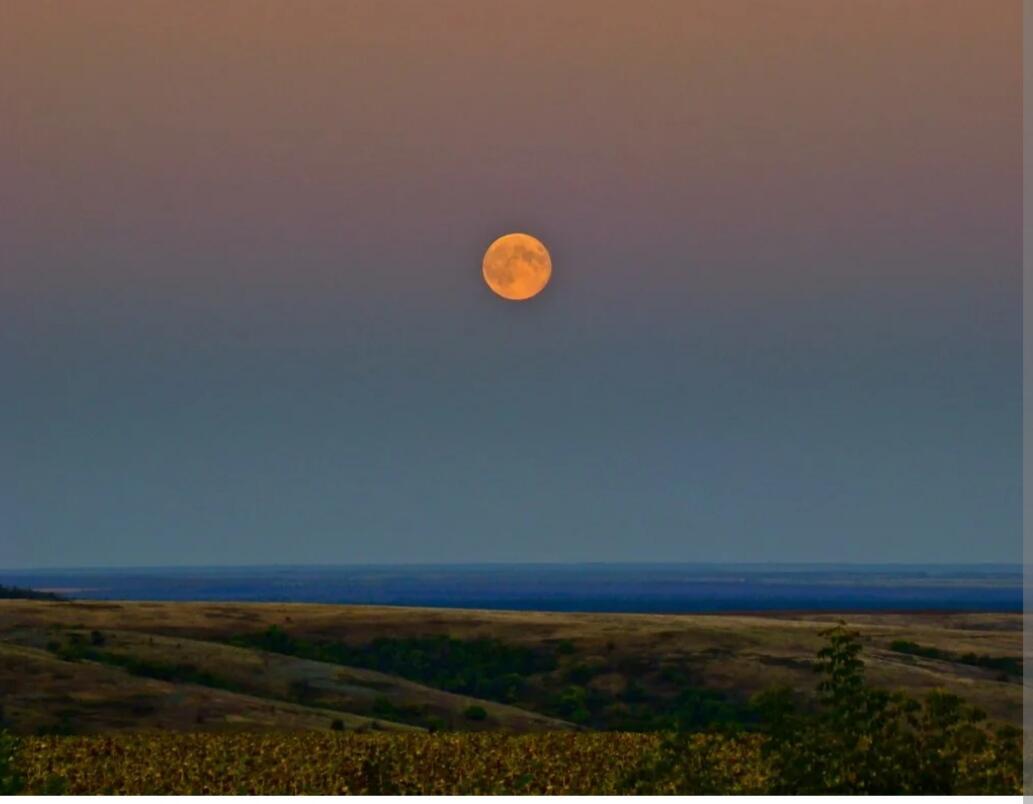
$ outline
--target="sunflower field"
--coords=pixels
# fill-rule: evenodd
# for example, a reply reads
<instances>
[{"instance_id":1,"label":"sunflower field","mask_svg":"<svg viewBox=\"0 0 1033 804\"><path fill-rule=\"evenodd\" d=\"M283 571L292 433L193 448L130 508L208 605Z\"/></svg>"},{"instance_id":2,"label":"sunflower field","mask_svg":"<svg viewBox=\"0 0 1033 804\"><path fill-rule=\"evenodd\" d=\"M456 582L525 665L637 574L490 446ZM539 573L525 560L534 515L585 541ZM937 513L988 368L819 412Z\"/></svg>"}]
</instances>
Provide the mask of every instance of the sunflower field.
<instances>
[{"instance_id":1,"label":"sunflower field","mask_svg":"<svg viewBox=\"0 0 1033 804\"><path fill-rule=\"evenodd\" d=\"M659 748L662 738L654 734L614 733L554 733L515 735L482 732L443 734L270 733L206 734L172 734L26 738L21 741L15 765L27 793L112 794L605 794L631 792L635 775ZM732 793L762 792L766 787L766 773L756 737L732 739L716 735L695 735L688 746L706 760L695 768L705 776L704 787Z\"/></svg>"}]
</instances>

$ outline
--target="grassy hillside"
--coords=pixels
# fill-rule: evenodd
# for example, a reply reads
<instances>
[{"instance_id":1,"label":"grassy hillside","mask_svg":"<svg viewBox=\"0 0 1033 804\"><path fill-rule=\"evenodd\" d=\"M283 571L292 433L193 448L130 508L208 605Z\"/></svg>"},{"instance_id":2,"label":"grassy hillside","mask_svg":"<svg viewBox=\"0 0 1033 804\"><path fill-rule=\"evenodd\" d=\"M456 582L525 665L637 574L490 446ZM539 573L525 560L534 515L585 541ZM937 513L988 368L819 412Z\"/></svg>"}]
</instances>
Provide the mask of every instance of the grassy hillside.
<instances>
[{"instance_id":1,"label":"grassy hillside","mask_svg":"<svg viewBox=\"0 0 1033 804\"><path fill-rule=\"evenodd\" d=\"M89 662L67 663L42 650L0 642L0 689L4 690L2 715L4 724L16 732L30 734L83 734L141 730L196 731L331 730L335 721L352 730L412 730L412 727L355 715L204 686L131 676L122 669Z\"/></svg>"},{"instance_id":2,"label":"grassy hillside","mask_svg":"<svg viewBox=\"0 0 1033 804\"><path fill-rule=\"evenodd\" d=\"M13 691L4 715L11 727L26 734L43 727L76 730L166 728L218 730L235 723L325 729L337 718L343 728L368 728L371 720L435 729L534 731L572 728L571 722L590 728L642 730L750 720L749 696L778 683L806 692L816 683L811 663L831 618L822 616L642 615L566 614L319 605L0 601L0 658L5 688ZM921 693L938 687L956 692L1000 720L1018 722L1021 710L1020 666L1022 621L1018 615L861 615L847 619L862 634L869 677L875 685ZM32 692L37 667L47 667L47 695ZM162 696L190 703L162 705ZM900 651L905 642L922 650Z\"/></svg>"},{"instance_id":3,"label":"grassy hillside","mask_svg":"<svg viewBox=\"0 0 1033 804\"><path fill-rule=\"evenodd\" d=\"M45 632L31 629L11 636L17 640L37 643L46 637L49 649L56 657L126 669L129 673L221 688L268 699L294 703L305 707L347 712L388 723L398 722L431 729L470 730L500 729L513 731L562 730L571 728L570 724L502 704L439 690L375 671L332 664L209 641L144 634L137 632L64 629ZM470 719L465 712L476 705L485 711L484 718Z\"/></svg>"}]
</instances>

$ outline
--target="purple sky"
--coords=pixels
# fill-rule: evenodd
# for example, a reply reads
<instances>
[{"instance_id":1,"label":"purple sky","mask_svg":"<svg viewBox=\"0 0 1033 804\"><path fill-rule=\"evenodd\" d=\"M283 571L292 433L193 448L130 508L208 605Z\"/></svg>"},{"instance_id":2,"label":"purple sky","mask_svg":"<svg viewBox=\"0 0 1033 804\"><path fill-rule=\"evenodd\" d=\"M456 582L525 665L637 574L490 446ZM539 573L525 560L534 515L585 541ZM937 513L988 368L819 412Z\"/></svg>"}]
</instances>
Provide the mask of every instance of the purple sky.
<instances>
[{"instance_id":1,"label":"purple sky","mask_svg":"<svg viewBox=\"0 0 1033 804\"><path fill-rule=\"evenodd\" d=\"M196 7L177 2L9 0L0 11L0 352L5 415L0 420L0 566L503 560L1017 561L1019 556L1020 206L1020 3L938 0L782 0L333 2L224 0ZM542 296L518 305L495 298L480 281L480 255L493 238L512 230L535 233L553 254L554 278Z\"/></svg>"}]
</instances>

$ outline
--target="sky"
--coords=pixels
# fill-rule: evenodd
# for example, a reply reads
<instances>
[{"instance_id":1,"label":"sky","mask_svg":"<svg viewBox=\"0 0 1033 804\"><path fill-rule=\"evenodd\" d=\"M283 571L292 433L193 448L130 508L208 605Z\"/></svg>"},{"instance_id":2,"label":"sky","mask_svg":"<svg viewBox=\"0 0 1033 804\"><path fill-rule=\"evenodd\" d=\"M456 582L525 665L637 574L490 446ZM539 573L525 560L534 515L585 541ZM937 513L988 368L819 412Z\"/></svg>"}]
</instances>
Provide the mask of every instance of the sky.
<instances>
[{"instance_id":1,"label":"sky","mask_svg":"<svg viewBox=\"0 0 1033 804\"><path fill-rule=\"evenodd\" d=\"M0 567L487 561L741 561L961 562L1020 560L1021 9L1018 0L522 0L225 0L197 5L170 0L5 0L0 18ZM481 255L495 238L512 230L535 234L552 253L553 280L537 298L516 304L494 296L481 280Z\"/></svg>"}]
</instances>

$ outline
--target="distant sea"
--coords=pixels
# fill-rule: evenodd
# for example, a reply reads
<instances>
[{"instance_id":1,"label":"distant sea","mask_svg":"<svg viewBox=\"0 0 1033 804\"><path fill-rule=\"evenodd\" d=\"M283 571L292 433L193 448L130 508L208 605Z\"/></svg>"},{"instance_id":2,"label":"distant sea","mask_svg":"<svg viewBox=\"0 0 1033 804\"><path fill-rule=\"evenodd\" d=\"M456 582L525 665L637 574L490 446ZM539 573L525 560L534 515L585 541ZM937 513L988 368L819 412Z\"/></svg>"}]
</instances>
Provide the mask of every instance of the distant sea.
<instances>
[{"instance_id":1,"label":"distant sea","mask_svg":"<svg viewBox=\"0 0 1033 804\"><path fill-rule=\"evenodd\" d=\"M0 583L57 591L73 598L101 600L300 602L367 604L548 611L686 613L783 611L1022 611L1022 573L1020 565L593 564L466 564L446 565L284 566L29 570L0 570Z\"/></svg>"}]
</instances>

